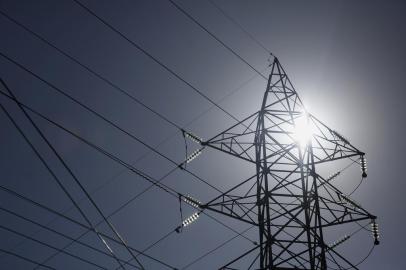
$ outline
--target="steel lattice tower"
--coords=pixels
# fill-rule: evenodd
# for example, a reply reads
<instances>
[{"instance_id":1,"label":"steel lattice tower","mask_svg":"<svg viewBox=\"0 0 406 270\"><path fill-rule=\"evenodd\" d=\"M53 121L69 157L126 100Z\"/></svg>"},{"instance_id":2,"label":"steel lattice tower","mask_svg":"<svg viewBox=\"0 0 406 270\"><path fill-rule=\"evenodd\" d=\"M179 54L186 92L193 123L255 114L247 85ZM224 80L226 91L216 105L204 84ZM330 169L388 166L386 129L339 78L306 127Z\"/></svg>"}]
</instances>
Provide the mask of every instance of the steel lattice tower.
<instances>
[{"instance_id":1,"label":"steel lattice tower","mask_svg":"<svg viewBox=\"0 0 406 270\"><path fill-rule=\"evenodd\" d=\"M205 146L216 149L253 164L256 168L256 174L242 182L205 204L196 203L200 208L213 211L253 225L258 228L259 238L257 245L219 269L241 269L234 266L251 255L251 263L248 264L247 269L327 269L330 262L334 261L334 265L344 265L350 268L358 268L336 251L335 247L348 238L347 236L332 245L326 245L323 236L324 231L337 225L371 219L375 240L375 244L379 244L376 228L375 217L348 196L345 195L330 182L340 173L325 178L317 172L317 166L344 159L359 160L362 172L362 177L366 177L365 154L354 146L344 137L324 124L306 111L297 93L276 56L271 66L271 70L260 110L207 141L202 141L192 134L187 134Z\"/></svg>"}]
</instances>

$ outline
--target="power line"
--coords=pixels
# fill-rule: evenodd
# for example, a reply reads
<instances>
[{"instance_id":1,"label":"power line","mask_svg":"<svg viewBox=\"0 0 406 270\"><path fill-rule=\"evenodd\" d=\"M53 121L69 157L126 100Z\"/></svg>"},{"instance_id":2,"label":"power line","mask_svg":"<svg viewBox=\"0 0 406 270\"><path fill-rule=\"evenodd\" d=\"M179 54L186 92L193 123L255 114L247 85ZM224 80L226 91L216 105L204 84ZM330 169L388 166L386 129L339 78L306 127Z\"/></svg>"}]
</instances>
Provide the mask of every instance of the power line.
<instances>
[{"instance_id":1,"label":"power line","mask_svg":"<svg viewBox=\"0 0 406 270\"><path fill-rule=\"evenodd\" d=\"M108 270L109 269L98 264L83 258L79 256L69 252L65 250L63 250L54 246L39 240L17 231L6 226L4 226L0 224L0 229L2 229L9 232L14 234L32 241L47 247L51 249L56 250L71 257L86 263L94 266L100 269Z\"/></svg>"},{"instance_id":2,"label":"power line","mask_svg":"<svg viewBox=\"0 0 406 270\"><path fill-rule=\"evenodd\" d=\"M1 56L39 80L50 87L57 92L61 94L81 107L110 125L111 126L128 136L134 140L140 143L144 146L171 163L179 167L179 164L172 159L157 150L128 131L124 129L119 126L114 122L108 119L88 106L81 102L62 90L62 89L58 87L36 74L32 71L14 60L8 56L1 52L0 51L0 56ZM191 175L196 179L204 183L209 186L213 189L221 193L223 192L210 183L189 170L183 167L183 171L184 171Z\"/></svg>"},{"instance_id":3,"label":"power line","mask_svg":"<svg viewBox=\"0 0 406 270\"><path fill-rule=\"evenodd\" d=\"M69 174L80 188L97 211L107 224L112 231L120 240L124 245L128 252L134 257L135 256L130 249L128 249L127 245L121 235L117 231L111 223L107 220L105 216L101 210L77 177L70 168L59 153L50 142L43 133L33 120L21 105L17 104L20 109L43 140L55 155ZM22 130L7 112L5 108L1 106L2 110L6 113L8 118L12 121L14 125L27 142L27 144L29 140ZM78 204L74 202L73 198L58 179L58 183L65 193L77 207L79 211L80 208ZM1 82L5 87L11 96L16 100L17 99L9 87L1 79ZM99 239L104 243L109 251L116 257L113 251L108 245L103 238ZM88 222L89 226L93 227L91 222L86 216L83 211L80 210L81 214ZM44 163L46 163L44 159L36 149L35 153L40 159ZM139 260L135 259L136 261L143 270L143 267ZM32 143L29 143L30 147L34 150L33 148L35 148ZM57 179L56 175L52 172L53 179ZM50 167L47 164L47 168L49 172L51 171ZM120 266L121 262L116 258L116 260ZM98 232L95 230L96 234ZM101 236L97 234L99 237Z\"/></svg>"},{"instance_id":4,"label":"power line","mask_svg":"<svg viewBox=\"0 0 406 270\"><path fill-rule=\"evenodd\" d=\"M39 265L42 267L53 270L56 270L56 268L48 266L49 265L42 264L39 262L26 257L10 251L0 248L0 252L2 252L9 255L16 257L20 259L34 264Z\"/></svg>"},{"instance_id":5,"label":"power line","mask_svg":"<svg viewBox=\"0 0 406 270\"><path fill-rule=\"evenodd\" d=\"M6 55L0 52L0 54L8 60L49 86L58 92L82 107L111 125L119 130L142 144L151 150L172 163L175 164L177 163L175 162L142 141L127 131L121 128L116 124L106 118L89 107L85 105L62 90L39 76ZM170 69L147 52L120 32L115 28L109 24L96 14L84 5L78 1L72 0L75 2L94 16L115 32L121 36L143 52L159 64L162 65L175 76L176 76L192 88L196 90L201 93L198 89L196 89L189 83L175 73ZM222 191L220 190L203 179L185 168L185 171L212 188L221 193ZM223 109L216 103L206 96L202 95L207 99L215 106L219 108L231 116L234 120L239 121L239 120Z\"/></svg>"},{"instance_id":6,"label":"power line","mask_svg":"<svg viewBox=\"0 0 406 270\"><path fill-rule=\"evenodd\" d=\"M238 234L230 238L214 248L208 251L181 268L181 270L184 270L188 268L199 261L205 258L211 254L224 246L238 237L245 233L256 226L252 225Z\"/></svg>"},{"instance_id":7,"label":"power line","mask_svg":"<svg viewBox=\"0 0 406 270\"><path fill-rule=\"evenodd\" d=\"M30 107L1 91L0 90L0 94L12 100L28 110L42 119L62 130L104 155L126 168L130 171L136 174L153 185L155 185L169 194L178 200L178 194L185 198L185 195L164 184L160 182L167 176L174 171L174 169L178 168L180 164L179 164L163 176L160 180L156 180L152 177L138 169L102 148L103 147L98 146L82 137L58 123L57 123L49 118ZM234 232L239 233L227 225L223 223L217 219L203 212L207 216ZM249 242L254 242L248 238L246 238Z\"/></svg>"},{"instance_id":8,"label":"power line","mask_svg":"<svg viewBox=\"0 0 406 270\"><path fill-rule=\"evenodd\" d=\"M145 252L152 248L161 242L166 239L170 236L176 232L176 229L174 229L164 235L142 250L144 252ZM129 263L134 259L130 258L131 259L127 260L127 263ZM119 269L117 268L115 268L115 270Z\"/></svg>"},{"instance_id":9,"label":"power line","mask_svg":"<svg viewBox=\"0 0 406 270\"><path fill-rule=\"evenodd\" d=\"M243 32L252 40L265 51L271 55L273 55L273 54L267 47L248 31L230 15L222 8L212 0L206 0L212 5L226 18L230 21L238 28Z\"/></svg>"},{"instance_id":10,"label":"power line","mask_svg":"<svg viewBox=\"0 0 406 270\"><path fill-rule=\"evenodd\" d=\"M263 75L260 71L253 66L236 52L236 51L226 44L219 38L215 35L192 16L184 9L177 4L172 0L168 0L171 4L188 18L197 25L214 39L218 42L240 60L243 62L259 75L266 80L268 79L267 77Z\"/></svg>"},{"instance_id":11,"label":"power line","mask_svg":"<svg viewBox=\"0 0 406 270\"><path fill-rule=\"evenodd\" d=\"M0 11L1 14L37 38L58 51L59 52L84 68L94 75L102 80L111 86L112 86L121 92L125 92L125 90L121 89L115 84L110 81L79 61L78 59L67 53L58 47L42 36L41 36L25 25L10 16L4 12ZM219 100L220 102L227 98L257 77L257 74L256 74L244 82L235 89L229 93ZM214 105L209 108L193 119L184 126L186 127L201 117L213 108L217 106ZM148 109L153 111L157 115L161 117L162 115L155 111L154 111L148 106L138 100L135 102L139 103ZM180 127L174 123L167 118L163 117L164 120L178 128ZM124 205L126 205L138 196L135 196L129 201ZM158 146L165 142L169 137L162 142ZM138 159L138 160L143 158L145 155Z\"/></svg>"},{"instance_id":12,"label":"power line","mask_svg":"<svg viewBox=\"0 0 406 270\"><path fill-rule=\"evenodd\" d=\"M71 96L53 84L46 80L41 77L19 63L9 57L3 53L0 52L0 55L7 59L9 61L25 71L38 79L75 103L79 105L96 116L109 124L115 128L119 130L133 139L137 141L159 155L169 161L173 164L177 166L177 168L182 168L180 165L168 157L161 153L132 134L120 127L116 124L105 117ZM211 184L205 180L189 170L185 168L182 169L191 175L198 180L204 183L222 194L222 191ZM232 228L220 222L224 226L230 229ZM234 232L239 233L234 230Z\"/></svg>"},{"instance_id":13,"label":"power line","mask_svg":"<svg viewBox=\"0 0 406 270\"><path fill-rule=\"evenodd\" d=\"M14 99L6 94L0 91L0 94L15 101L28 110L41 118L78 139L84 143L91 147L97 151L105 155L114 161L125 167L131 171L131 172L135 173L140 176L144 179L154 184L154 183L158 184L158 182L151 177L135 168L131 165L122 160L98 146L90 142L78 135L64 127L24 104L19 101ZM164 190L177 199L180 193L165 185L161 183L159 183L158 187ZM239 232L217 219L206 213L202 212L207 216L213 220L218 223L237 234L239 234ZM121 210L123 206L120 207L110 215L110 216L116 213ZM243 235L240 235L244 238L252 243L253 241ZM178 166L168 172L170 173L174 171ZM133 197L131 200L124 204L124 206L134 199ZM166 190L171 190L174 192L169 192ZM169 174L167 173L164 177L165 177ZM159 180L161 181L164 179L162 178ZM139 252L143 254L141 251L136 251ZM151 186L147 188L148 190ZM181 194L183 197L185 196Z\"/></svg>"},{"instance_id":14,"label":"power line","mask_svg":"<svg viewBox=\"0 0 406 270\"><path fill-rule=\"evenodd\" d=\"M120 159L116 156L108 152L102 148L87 140L70 130L58 123L54 121L42 114L25 104L21 102L14 97L8 95L0 90L0 94L12 100L20 106L24 107L26 109L44 120L69 134L82 142L116 162L132 172L137 174L137 175L170 194L177 197L178 192L166 185L157 181L151 180L153 178L141 171L130 164ZM171 173L181 165L177 164L177 166L173 168L169 173ZM167 172L166 176L169 174Z\"/></svg>"},{"instance_id":15,"label":"power line","mask_svg":"<svg viewBox=\"0 0 406 270\"><path fill-rule=\"evenodd\" d=\"M109 80L93 70L88 66L85 65L76 58L66 52L55 45L51 42L28 27L10 16L4 12L0 10L0 14L1 14L8 19L17 25L49 46L53 48L62 54L94 75L112 87L128 96L128 92L118 86ZM180 130L184 129L186 127L201 117L217 105L214 105L190 121L183 127L178 126L177 124L165 117L161 114L134 97L135 96L130 96L131 99L154 113L164 120ZM257 75L254 75L235 89L225 96L218 101L220 102L230 96L257 77ZM158 146L164 143L168 139L172 137L172 136L166 139L161 143Z\"/></svg>"},{"instance_id":16,"label":"power line","mask_svg":"<svg viewBox=\"0 0 406 270\"><path fill-rule=\"evenodd\" d=\"M372 220L374 244L379 244L376 217L362 207L328 182L338 175L337 173L326 179L316 173L316 168L319 164L358 156L361 160L362 177L366 177L366 164L364 154L343 137L306 112L300 112L301 102L277 58L274 58L271 73L260 110L250 117L250 125L256 125L255 133L242 127L243 120L203 143L207 146L247 161L256 165L256 176L251 183L245 181L237 183L234 187L204 205L204 208L250 224L255 218L252 214L244 209L238 209L239 205L249 204L258 209L258 223L253 223L258 226L259 242L258 246L245 252L219 269L236 269L238 261L251 261L253 252L258 252L249 268L271 269L276 268L290 269L297 268L314 269L320 267L327 270L327 261L326 254L331 251L348 265L356 267L334 250L341 240L327 247L324 241L324 228L362 220ZM306 141L306 145L301 145L299 141L291 136L293 129L298 128L298 115L309 118L304 120L312 124L314 128ZM299 199L298 203L286 203L288 198ZM236 199L229 201L224 195L231 195ZM279 213L274 218L271 213ZM306 248L296 249L299 245ZM319 192L320 187L326 189ZM240 188L243 184L247 188Z\"/></svg>"},{"instance_id":17,"label":"power line","mask_svg":"<svg viewBox=\"0 0 406 270\"><path fill-rule=\"evenodd\" d=\"M84 224L68 216L40 203L4 186L0 185L0 189L7 193L27 202L30 204L42 209L53 214L62 218L72 223L89 231L93 231L93 229L87 225ZM141 251L133 247L129 246L128 246L131 250L141 254L146 257L163 265L171 269L176 269L176 268ZM103 237L120 245L120 247L124 245L118 240L102 232L98 233Z\"/></svg>"},{"instance_id":18,"label":"power line","mask_svg":"<svg viewBox=\"0 0 406 270\"><path fill-rule=\"evenodd\" d=\"M324 243L322 239L321 240L322 245L320 245L323 249L324 247ZM292 216L292 218L296 218L296 216ZM260 244L261 248L262 248L262 246L264 245ZM283 210L287 210L285 209L281 206L283 209ZM296 182L296 180L293 182L292 183L294 183ZM296 187L297 187L295 183L294 185ZM301 265L304 267L304 266L302 263ZM284 205L284 203L280 204L283 205ZM293 255L291 253L288 254ZM298 256L300 257L300 253ZM279 258L280 253L278 256ZM171 0L169 1L173 2ZM314 181L316 181L315 178ZM279 180L278 183L280 183ZM301 224L302 223L298 224L301 225ZM102 150L104 149L99 149ZM319 222L321 223L320 220ZM314 185L316 185L315 183ZM267 194L266 196L268 196ZM275 226L277 226L276 224ZM308 225L307 227L309 227ZM289 252L288 250L287 252ZM108 153L107 152L107 154L108 154ZM323 178L323 180L324 180L324 179ZM294 184L292 184L292 185L293 185ZM316 195L317 195L317 194L316 193ZM318 206L317 205L317 207L318 207ZM281 208L281 210L282 210L282 209ZM317 211L318 211L318 210L317 209ZM268 224L269 224L269 223L268 222ZM287 227L288 227L288 226L287 225ZM304 227L304 226L303 225L303 227ZM269 231L269 230L268 229L268 231ZM279 231L278 232L279 234ZM295 238L295 240L296 240L296 239ZM318 240L318 239L317 238L317 240ZM272 244L273 246L273 243ZM268 244L267 243L267 245L268 245ZM255 262L255 261L254 260L254 262ZM338 264L337 263L337 265L338 265ZM341 268L341 267L340 266L340 268Z\"/></svg>"},{"instance_id":19,"label":"power line","mask_svg":"<svg viewBox=\"0 0 406 270\"><path fill-rule=\"evenodd\" d=\"M35 225L39 227L55 234L63 237L72 241L72 244L76 243L85 247L112 258L115 259L111 254L102 250L92 246L84 242L78 240L64 233L62 233L58 231L40 223L34 220L21 215L14 211L4 208L0 206L0 210L5 212L18 218ZM133 264L130 264L130 266L140 269L139 267ZM37 263L37 265L42 266L45 262L41 263ZM122 262L126 262L125 260L119 259ZM63 251L66 248L62 248Z\"/></svg>"},{"instance_id":20,"label":"power line","mask_svg":"<svg viewBox=\"0 0 406 270\"><path fill-rule=\"evenodd\" d=\"M90 14L96 18L103 24L127 41L136 48L170 73L189 87L194 91L211 103L226 114L236 121L239 122L237 118L220 106L205 94L196 87L183 78L173 70L166 65L165 64L142 47L130 39L116 28L95 13L89 8L78 0L72 0L85 10Z\"/></svg>"},{"instance_id":21,"label":"power line","mask_svg":"<svg viewBox=\"0 0 406 270\"><path fill-rule=\"evenodd\" d=\"M72 97L58 88L54 85L40 77L25 67L10 58L2 53L0 53L0 55L1 55L24 70L40 80L68 98L78 104L82 107L91 112L97 116L120 130L134 139L138 141L160 155L161 156L170 161L177 166L177 168L181 166L175 162L145 143L140 140L133 135L124 130L118 126L90 108ZM214 189L220 192L222 192L221 191L203 179L192 172L186 169L183 169L187 172L193 176L197 179L208 185ZM228 226L223 223L221 223L222 225L227 227L230 229L232 228Z\"/></svg>"},{"instance_id":22,"label":"power line","mask_svg":"<svg viewBox=\"0 0 406 270\"><path fill-rule=\"evenodd\" d=\"M172 121L143 102L130 93L113 82L100 74L81 62L76 58L70 54L63 50L58 47L47 39L35 32L25 25L10 16L6 13L0 10L0 14L1 14L8 19L34 36L66 57L86 70L110 86L117 91L121 93L127 97L134 102L143 107L176 128L181 129L179 125Z\"/></svg>"},{"instance_id":23,"label":"power line","mask_svg":"<svg viewBox=\"0 0 406 270\"><path fill-rule=\"evenodd\" d=\"M92 224L85 214L67 190L60 180L49 166L45 160L25 134L13 118L1 103L0 102L0 107L2 111L6 114L7 118L11 121L15 128L16 128L23 138L27 143L44 166L51 175L54 180L56 181L58 185L64 192L68 197L78 211L92 229L98 236L102 242L103 243L104 243L107 249L111 252L113 256L115 256L113 251L110 248L106 242L102 238L99 234L97 230L94 229ZM4 82L0 79L1 83L8 89Z\"/></svg>"}]
</instances>

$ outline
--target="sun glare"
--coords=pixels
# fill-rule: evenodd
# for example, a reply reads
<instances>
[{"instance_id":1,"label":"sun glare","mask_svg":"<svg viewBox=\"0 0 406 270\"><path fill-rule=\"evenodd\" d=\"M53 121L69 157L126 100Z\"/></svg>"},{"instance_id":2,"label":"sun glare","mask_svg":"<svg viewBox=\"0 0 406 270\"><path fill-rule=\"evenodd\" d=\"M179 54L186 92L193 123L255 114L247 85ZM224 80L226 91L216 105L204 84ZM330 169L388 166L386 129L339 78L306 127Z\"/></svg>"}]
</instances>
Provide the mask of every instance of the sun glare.
<instances>
[{"instance_id":1,"label":"sun glare","mask_svg":"<svg viewBox=\"0 0 406 270\"><path fill-rule=\"evenodd\" d=\"M300 148L304 149L308 144L311 140L313 133L310 123L308 115L308 113L304 112L301 115L295 119L295 125L293 133L293 137L300 147Z\"/></svg>"}]
</instances>

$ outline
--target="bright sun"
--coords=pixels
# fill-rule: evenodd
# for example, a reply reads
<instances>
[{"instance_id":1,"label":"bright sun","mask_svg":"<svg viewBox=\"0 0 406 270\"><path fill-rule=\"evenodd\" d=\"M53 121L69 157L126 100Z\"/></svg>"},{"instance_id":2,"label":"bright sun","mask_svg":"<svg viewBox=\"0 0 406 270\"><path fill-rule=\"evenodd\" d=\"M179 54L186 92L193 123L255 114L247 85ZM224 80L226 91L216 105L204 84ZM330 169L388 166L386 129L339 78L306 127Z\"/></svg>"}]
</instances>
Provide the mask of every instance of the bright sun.
<instances>
[{"instance_id":1,"label":"bright sun","mask_svg":"<svg viewBox=\"0 0 406 270\"><path fill-rule=\"evenodd\" d=\"M310 123L308 113L304 112L300 114L300 116L295 119L295 125L293 133L293 138L303 150L308 144L311 140L313 133Z\"/></svg>"}]
</instances>

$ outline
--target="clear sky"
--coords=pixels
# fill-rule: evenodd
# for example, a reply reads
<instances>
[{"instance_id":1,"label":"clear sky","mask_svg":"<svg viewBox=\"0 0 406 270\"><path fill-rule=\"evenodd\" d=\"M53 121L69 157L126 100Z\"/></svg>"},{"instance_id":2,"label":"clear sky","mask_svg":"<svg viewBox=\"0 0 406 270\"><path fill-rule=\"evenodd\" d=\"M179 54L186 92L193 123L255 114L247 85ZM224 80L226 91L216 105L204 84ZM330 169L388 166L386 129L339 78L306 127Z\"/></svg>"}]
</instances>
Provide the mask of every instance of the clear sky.
<instances>
[{"instance_id":1,"label":"clear sky","mask_svg":"<svg viewBox=\"0 0 406 270\"><path fill-rule=\"evenodd\" d=\"M211 0L236 21L231 23L209 0L194 1L176 0L178 4L252 66L268 75L269 54L259 43L278 57L309 111L348 138L356 146L367 154L368 176L352 196L377 216L381 232L381 243L359 269L404 269L405 237L403 226L406 221L403 170L405 145L404 79L406 75L406 5L404 1L236 1ZM183 82L153 61L121 36L111 30L73 1L15 1L1 0L0 5L0 53L0 77L22 102L153 177L158 180L174 167L173 163L148 149L147 144L178 164L185 158L185 146L181 132L149 110L154 110L178 126L184 127L206 139L234 124L235 120L213 105ZM259 109L266 82L247 65L178 10L167 0L139 1L83 1L84 4L206 96L239 119ZM155 186L121 209L124 204L149 186L148 182L69 135L36 116L31 115L106 216L121 208L109 219L132 247L142 250L176 228L181 222L178 200ZM85 224L84 220L5 114L1 112L0 184ZM179 269L236 235L231 229L241 231L249 227L224 217L213 215L216 219L202 215L197 222L179 234L173 233L145 253ZM250 175L253 169L246 164L214 150L206 150L187 167L211 185L223 190ZM15 119L76 201L94 224L101 222L101 217L14 103L2 95L0 101ZM83 228L13 196L1 189L0 206L74 237L84 232ZM115 260L75 243L65 250L94 262L97 266L60 253L45 264L58 269L115 269L118 265ZM56 251L0 228L0 248L42 263ZM68 244L68 240L2 210L0 210L0 225L61 248ZM204 202L214 197L218 192L184 171L176 170L162 181L179 192L192 195ZM246 238L239 237L192 265L187 269L214 269L253 246ZM132 134L132 138L118 130L11 62L10 58ZM10 18L22 24L150 108L147 109L16 24ZM348 242L348 255L356 262L367 254L373 238L368 234ZM11 255L0 254L0 265L6 269L32 269L36 265ZM338 184L348 193L359 184L359 167L345 173ZM106 248L94 234L88 233L80 240L106 252ZM146 269L169 269L158 262L139 256ZM121 258L130 258L129 254L117 244L109 243ZM183 205L183 217L193 214L193 208ZM98 228L102 233L113 234L103 222ZM247 238L255 239L257 233L253 230L247 233ZM189 145L189 152L197 147Z\"/></svg>"}]
</instances>

